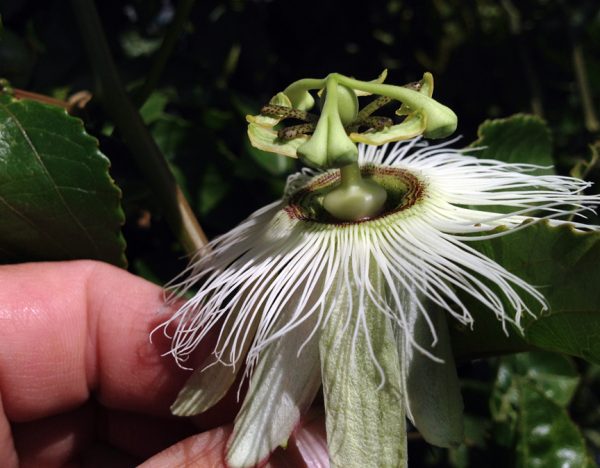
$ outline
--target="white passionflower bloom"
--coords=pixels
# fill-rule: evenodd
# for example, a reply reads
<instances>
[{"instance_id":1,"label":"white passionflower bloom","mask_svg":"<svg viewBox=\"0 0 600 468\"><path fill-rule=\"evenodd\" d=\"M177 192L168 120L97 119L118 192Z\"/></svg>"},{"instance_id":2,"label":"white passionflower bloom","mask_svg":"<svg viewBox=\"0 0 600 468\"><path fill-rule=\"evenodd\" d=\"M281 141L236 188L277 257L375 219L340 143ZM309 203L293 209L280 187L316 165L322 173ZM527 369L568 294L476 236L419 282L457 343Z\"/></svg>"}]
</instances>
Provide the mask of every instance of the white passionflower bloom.
<instances>
[{"instance_id":1,"label":"white passionflower bloom","mask_svg":"<svg viewBox=\"0 0 600 468\"><path fill-rule=\"evenodd\" d=\"M429 442L446 447L462 441L461 402L445 321L447 314L469 327L474 320L461 298L466 293L481 303L505 325L509 321L518 327L523 313L536 315L546 307L543 296L533 287L471 247L469 243L527 228L526 220L552 219L587 210L600 202L599 197L582 194L589 184L569 177L531 174L535 166L481 159L443 145L431 146L419 138L389 146L360 148L359 161L363 177L375 181L388 192L384 212L373 218L352 222L337 222L322 207L323 194L339 181L339 171L316 172L306 170L290 177L282 200L258 210L236 228L218 238L195 257L173 291L178 298L197 285L199 289L163 327L172 337L172 354L181 365L208 334L219 335L213 355L194 373L172 408L177 415L192 415L206 410L223 397L243 367L251 383L228 446L228 462L233 466L251 466L264 460L279 445L284 445L303 411L310 405L323 381L326 393L335 392L341 378L334 375L357 360L370 363L379 388L393 385L403 410ZM329 451L354 450L334 434L340 429L328 420ZM404 431L404 416L397 421L372 430ZM324 396L328 416L338 403ZM528 308L524 296L534 297L535 308ZM387 371L396 365L399 381ZM494 212L498 206L509 207L509 213ZM345 428L357 423L346 415ZM345 336L350 348L339 344ZM325 357L328 350L339 355Z\"/></svg>"}]
</instances>

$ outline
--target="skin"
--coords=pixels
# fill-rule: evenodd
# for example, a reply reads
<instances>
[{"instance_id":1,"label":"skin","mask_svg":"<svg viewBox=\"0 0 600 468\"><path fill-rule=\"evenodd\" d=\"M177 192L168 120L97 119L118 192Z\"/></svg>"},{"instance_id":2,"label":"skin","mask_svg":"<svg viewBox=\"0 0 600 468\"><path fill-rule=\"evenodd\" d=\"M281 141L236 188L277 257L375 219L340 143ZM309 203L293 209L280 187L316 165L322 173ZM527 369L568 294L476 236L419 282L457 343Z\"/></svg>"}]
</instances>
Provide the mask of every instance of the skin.
<instances>
[{"instance_id":1,"label":"skin","mask_svg":"<svg viewBox=\"0 0 600 468\"><path fill-rule=\"evenodd\" d=\"M232 421L238 406L233 392L216 407L197 417L193 425L190 420L170 416L169 407L190 372L178 368L170 357L161 355L168 350L169 343L160 332L154 335L153 344L148 341L149 332L171 312L163 306L162 290L157 286L115 267L93 261L74 261L0 266L0 459L3 467L105 466L118 467L143 463L144 467L194 466L211 467L225 466L223 456ZM309 458L325 451L325 434L320 413L310 413L291 438L286 451L277 449L266 466L318 466ZM199 349L196 358L200 359L210 351L206 346Z\"/></svg>"}]
</instances>

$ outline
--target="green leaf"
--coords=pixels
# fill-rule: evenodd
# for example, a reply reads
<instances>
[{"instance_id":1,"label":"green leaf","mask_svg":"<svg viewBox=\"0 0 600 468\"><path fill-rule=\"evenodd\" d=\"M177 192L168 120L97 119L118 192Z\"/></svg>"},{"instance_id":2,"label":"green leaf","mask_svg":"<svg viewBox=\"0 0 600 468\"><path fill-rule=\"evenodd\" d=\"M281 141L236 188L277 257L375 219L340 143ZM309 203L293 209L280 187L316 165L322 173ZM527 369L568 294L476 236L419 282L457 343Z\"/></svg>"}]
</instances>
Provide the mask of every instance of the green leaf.
<instances>
[{"instance_id":1,"label":"green leaf","mask_svg":"<svg viewBox=\"0 0 600 468\"><path fill-rule=\"evenodd\" d=\"M120 42L124 52L130 58L137 58L143 56L148 56L157 51L161 43L161 38L152 38L144 37L137 31L131 30L122 34L120 38Z\"/></svg>"},{"instance_id":2,"label":"green leaf","mask_svg":"<svg viewBox=\"0 0 600 468\"><path fill-rule=\"evenodd\" d=\"M164 114L152 123L151 130L152 135L162 152L169 161L173 161L176 155L185 144L186 140L189 136L191 128L191 124L187 121L179 117Z\"/></svg>"},{"instance_id":3,"label":"green leaf","mask_svg":"<svg viewBox=\"0 0 600 468\"><path fill-rule=\"evenodd\" d=\"M487 120L479 127L478 134L479 138L469 146L482 148L472 154L480 158L493 159L509 163L523 163L549 167L553 165L551 137L550 132L544 120L531 115L518 114L504 119ZM530 173L538 175L546 175L555 173L551 167L546 169L536 169Z\"/></svg>"},{"instance_id":4,"label":"green leaf","mask_svg":"<svg viewBox=\"0 0 600 468\"><path fill-rule=\"evenodd\" d=\"M531 383L524 383L521 388L519 397L520 415L518 426L518 440L516 448L516 466L525 468L558 466L568 468L590 467L594 466L589 460L584 439L577 426L569 417L565 409L561 407L547 397Z\"/></svg>"},{"instance_id":5,"label":"green leaf","mask_svg":"<svg viewBox=\"0 0 600 468\"><path fill-rule=\"evenodd\" d=\"M506 357L501 359L493 392L490 401L490 407L496 426L496 438L501 444L513 447L516 456L515 465L521 467L541 467L552 466L585 467L588 462L586 447L582 434L566 412L566 407L572 398L579 381L579 377L571 360L564 356L543 352L535 352ZM503 440L497 439L501 435Z\"/></svg>"},{"instance_id":6,"label":"green leaf","mask_svg":"<svg viewBox=\"0 0 600 468\"><path fill-rule=\"evenodd\" d=\"M466 413L463 418L464 422L465 440L463 444L456 448L450 448L448 451L448 460L451 467L458 468L468 468L477 465L472 453L474 449L486 449L486 445L490 423L489 418Z\"/></svg>"},{"instance_id":7,"label":"green leaf","mask_svg":"<svg viewBox=\"0 0 600 468\"><path fill-rule=\"evenodd\" d=\"M223 199L227 194L231 188L230 181L223 177L214 164L209 164L205 169L202 175L202 179L198 193L198 205L201 216L204 216L213 210Z\"/></svg>"},{"instance_id":8,"label":"green leaf","mask_svg":"<svg viewBox=\"0 0 600 468\"><path fill-rule=\"evenodd\" d=\"M518 114L504 119L488 120L481 124L478 130L479 139L470 145L479 149L471 154L481 159L492 159L508 163L533 164L541 167L528 172L529 174L542 175L554 174L552 152L551 135L545 121L535 116ZM515 208L499 205L485 206L486 211L501 213L511 213Z\"/></svg>"},{"instance_id":9,"label":"green leaf","mask_svg":"<svg viewBox=\"0 0 600 468\"><path fill-rule=\"evenodd\" d=\"M80 120L68 116L64 110L30 101L18 101L7 95L0 95L0 220L0 262L86 258L102 260L121 266L127 265L124 254L125 242L119 230L125 219L120 206L120 192L108 174L109 160L98 151L98 142L86 133Z\"/></svg>"},{"instance_id":10,"label":"green leaf","mask_svg":"<svg viewBox=\"0 0 600 468\"><path fill-rule=\"evenodd\" d=\"M548 352L536 351L503 357L500 362L496 390L501 389L505 395L514 378L518 376L527 380L548 398L561 407L567 407L576 391L580 379L573 362L569 357Z\"/></svg>"},{"instance_id":11,"label":"green leaf","mask_svg":"<svg viewBox=\"0 0 600 468\"><path fill-rule=\"evenodd\" d=\"M270 174L274 176L279 176L290 173L295 167L294 159L281 157L280 155L258 149L251 145L247 139L244 143L244 148L256 163Z\"/></svg>"},{"instance_id":12,"label":"green leaf","mask_svg":"<svg viewBox=\"0 0 600 468\"><path fill-rule=\"evenodd\" d=\"M543 313L533 301L528 302L537 318L526 315L523 320L524 334L522 339L516 330L505 336L495 318L476 302L465 298L469 308L476 316L474 332L458 333L454 330L455 351L460 355L464 355L502 351L506 352L522 350L532 346L552 351L578 356L600 364L600 270L597 265L600 258L600 232L584 232L573 229L569 224L551 227L547 221L543 221L516 232L486 241L469 243L475 248L530 284L536 285L547 301L549 309ZM485 340L478 334L479 328L485 331Z\"/></svg>"},{"instance_id":13,"label":"green leaf","mask_svg":"<svg viewBox=\"0 0 600 468\"><path fill-rule=\"evenodd\" d=\"M169 101L169 96L167 92L161 91L155 91L147 99L139 110L141 116L145 124L149 125L157 121L165 115L165 109Z\"/></svg>"},{"instance_id":14,"label":"green leaf","mask_svg":"<svg viewBox=\"0 0 600 468\"><path fill-rule=\"evenodd\" d=\"M248 128L248 134L251 144L256 148L263 151L275 153L277 155L287 156L293 158L297 158L297 148L309 140L309 136L303 135L290 140L280 140L277 132L269 128L250 122Z\"/></svg>"}]
</instances>

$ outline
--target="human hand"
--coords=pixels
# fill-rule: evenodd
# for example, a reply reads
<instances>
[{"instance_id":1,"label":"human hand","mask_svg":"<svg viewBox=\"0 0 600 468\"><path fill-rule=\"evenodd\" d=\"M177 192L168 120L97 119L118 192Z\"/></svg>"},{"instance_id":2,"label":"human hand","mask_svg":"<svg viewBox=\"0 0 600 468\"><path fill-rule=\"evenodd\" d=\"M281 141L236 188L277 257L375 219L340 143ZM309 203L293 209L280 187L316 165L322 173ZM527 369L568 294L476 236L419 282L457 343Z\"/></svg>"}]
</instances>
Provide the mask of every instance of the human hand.
<instances>
[{"instance_id":1,"label":"human hand","mask_svg":"<svg viewBox=\"0 0 600 468\"><path fill-rule=\"evenodd\" d=\"M153 344L148 341L149 332L164 319L162 292L159 287L115 267L93 261L74 261L0 266L0 463L3 467L102 466L132 466L145 460L144 467L199 466L224 466L224 450L231 427L225 424L232 420L237 409L234 395L229 395L216 407L197 418L195 427L189 420L170 416L169 406L190 373L175 366L172 359L160 355L168 349L168 343L157 333ZM279 450L271 458L269 466L322 466L327 464L324 429L321 416L308 417L291 439L287 451ZM205 347L197 352L206 355L210 350Z\"/></svg>"}]
</instances>

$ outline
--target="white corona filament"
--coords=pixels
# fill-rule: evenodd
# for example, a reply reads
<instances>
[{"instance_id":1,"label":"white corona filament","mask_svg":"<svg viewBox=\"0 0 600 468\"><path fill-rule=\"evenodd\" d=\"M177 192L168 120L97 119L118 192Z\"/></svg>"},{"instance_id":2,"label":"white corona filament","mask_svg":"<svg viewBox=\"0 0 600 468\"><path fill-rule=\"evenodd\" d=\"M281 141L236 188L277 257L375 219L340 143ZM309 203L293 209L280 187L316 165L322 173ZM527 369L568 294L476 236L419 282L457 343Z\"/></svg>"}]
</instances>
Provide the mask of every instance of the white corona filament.
<instances>
[{"instance_id":1,"label":"white corona filament","mask_svg":"<svg viewBox=\"0 0 600 468\"><path fill-rule=\"evenodd\" d=\"M364 326L366 309L361 305L368 301L405 333L405 337L415 348L436 360L429 350L433 343L416 343L408 331L405 307L414 307L428 320L425 299L434 302L463 324L471 326L474 320L458 292L466 293L486 307L505 325L508 321L518 327L523 313L535 315L546 307L542 293L471 247L469 242L505 235L528 226L524 221L550 219L553 224L564 223L556 218L573 215L580 217L600 203L600 197L582 194L590 183L568 177L530 174L539 167L526 164L512 164L477 158L447 147L447 143L431 147L423 140L416 139L391 146L360 148L360 164L401 169L413 175L423 187L419 200L407 209L364 222L337 224L318 223L294 217L285 209L292 195L323 175L307 170L289 177L284 199L260 209L232 230L216 239L194 257L188 268L174 282L170 290L173 300L199 284L199 291L160 327L173 339L171 353L181 366L199 343L227 317L228 326L221 329L215 354L223 364L236 365L245 358L250 373L262 349L308 319L318 317L311 336L319 330L342 293L348 306L358 308L357 323L346 323L343 332L357 335ZM375 268L379 271L385 288L375 287L370 272ZM508 214L493 212L499 206L510 208ZM524 296L533 298L535 307L525 305ZM289 321L277 321L284 309ZM586 224L572 223L577 229L587 229ZM435 329L430 323L432 335L435 343ZM489 232L501 226L507 229Z\"/></svg>"}]
</instances>

